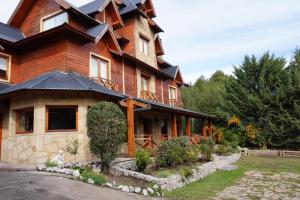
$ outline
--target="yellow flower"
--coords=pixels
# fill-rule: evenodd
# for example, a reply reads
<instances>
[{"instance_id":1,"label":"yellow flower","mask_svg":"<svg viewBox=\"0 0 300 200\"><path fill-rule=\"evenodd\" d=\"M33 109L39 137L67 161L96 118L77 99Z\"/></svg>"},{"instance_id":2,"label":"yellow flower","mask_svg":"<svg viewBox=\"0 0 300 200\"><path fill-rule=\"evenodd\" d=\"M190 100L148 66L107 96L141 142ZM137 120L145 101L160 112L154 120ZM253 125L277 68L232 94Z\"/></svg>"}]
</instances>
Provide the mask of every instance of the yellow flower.
<instances>
[{"instance_id":1,"label":"yellow flower","mask_svg":"<svg viewBox=\"0 0 300 200\"><path fill-rule=\"evenodd\" d=\"M228 120L228 125L230 126L231 125L240 126L241 121L240 120L239 118L234 115L233 117Z\"/></svg>"},{"instance_id":2,"label":"yellow flower","mask_svg":"<svg viewBox=\"0 0 300 200\"><path fill-rule=\"evenodd\" d=\"M220 129L216 129L213 136L216 143L219 144L224 140L224 134L222 130Z\"/></svg>"},{"instance_id":3,"label":"yellow flower","mask_svg":"<svg viewBox=\"0 0 300 200\"><path fill-rule=\"evenodd\" d=\"M246 129L247 135L250 139L255 140L256 139L257 131L255 127L252 125L250 124L246 126Z\"/></svg>"}]
</instances>

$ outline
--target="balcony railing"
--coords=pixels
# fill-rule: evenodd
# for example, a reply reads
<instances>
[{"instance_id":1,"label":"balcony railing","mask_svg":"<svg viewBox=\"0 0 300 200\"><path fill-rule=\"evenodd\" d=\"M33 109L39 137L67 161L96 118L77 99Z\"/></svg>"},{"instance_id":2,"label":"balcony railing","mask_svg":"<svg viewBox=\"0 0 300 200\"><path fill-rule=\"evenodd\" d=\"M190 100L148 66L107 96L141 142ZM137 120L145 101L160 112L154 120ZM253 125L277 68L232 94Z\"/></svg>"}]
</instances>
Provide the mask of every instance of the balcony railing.
<instances>
[{"instance_id":1,"label":"balcony railing","mask_svg":"<svg viewBox=\"0 0 300 200\"><path fill-rule=\"evenodd\" d=\"M153 101L158 102L157 98L155 93L147 91L141 91L140 94L141 98L144 98L142 99Z\"/></svg>"},{"instance_id":2,"label":"balcony railing","mask_svg":"<svg viewBox=\"0 0 300 200\"><path fill-rule=\"evenodd\" d=\"M171 106L178 107L182 107L182 103L175 99L169 99L169 102Z\"/></svg>"},{"instance_id":3,"label":"balcony railing","mask_svg":"<svg viewBox=\"0 0 300 200\"><path fill-rule=\"evenodd\" d=\"M119 92L119 84L117 82L105 79L104 78L92 77L91 79L103 86L107 88L116 92Z\"/></svg>"}]
</instances>

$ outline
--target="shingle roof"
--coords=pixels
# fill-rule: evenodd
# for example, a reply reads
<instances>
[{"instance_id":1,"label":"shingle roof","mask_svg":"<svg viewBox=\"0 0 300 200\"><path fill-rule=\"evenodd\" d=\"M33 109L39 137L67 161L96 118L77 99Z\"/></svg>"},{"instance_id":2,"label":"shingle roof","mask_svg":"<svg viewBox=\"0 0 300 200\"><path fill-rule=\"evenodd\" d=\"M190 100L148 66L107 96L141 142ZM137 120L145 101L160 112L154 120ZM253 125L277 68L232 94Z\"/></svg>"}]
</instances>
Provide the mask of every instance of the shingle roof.
<instances>
[{"instance_id":1,"label":"shingle roof","mask_svg":"<svg viewBox=\"0 0 300 200\"><path fill-rule=\"evenodd\" d=\"M209 119L217 119L217 117L212 115L203 114L203 113L196 112L189 110L181 108L175 107L169 105L156 102L142 99L140 98L134 97L133 99L138 101L141 102L151 105L151 107L152 109L163 110L176 113L183 115L185 115L202 118Z\"/></svg>"},{"instance_id":2,"label":"shingle roof","mask_svg":"<svg viewBox=\"0 0 300 200\"><path fill-rule=\"evenodd\" d=\"M109 24L103 23L105 24L100 24L91 28L86 31L87 34L95 38L99 37L99 36L101 37L107 30L109 26L107 25Z\"/></svg>"},{"instance_id":3,"label":"shingle roof","mask_svg":"<svg viewBox=\"0 0 300 200\"><path fill-rule=\"evenodd\" d=\"M0 91L5 89L11 86L10 84L2 82L0 82Z\"/></svg>"},{"instance_id":4,"label":"shingle roof","mask_svg":"<svg viewBox=\"0 0 300 200\"><path fill-rule=\"evenodd\" d=\"M176 78L177 73L179 68L178 66L172 66L170 67L169 67L162 69L163 72L174 78Z\"/></svg>"},{"instance_id":5,"label":"shingle roof","mask_svg":"<svg viewBox=\"0 0 300 200\"><path fill-rule=\"evenodd\" d=\"M80 7L79 8L80 11L86 14L90 14L98 11L102 11L105 7L111 0L96 0L94 1L93 1Z\"/></svg>"},{"instance_id":6,"label":"shingle roof","mask_svg":"<svg viewBox=\"0 0 300 200\"><path fill-rule=\"evenodd\" d=\"M8 25L0 22L0 38L11 42L16 42L20 40L24 39L24 36L22 32L18 29Z\"/></svg>"},{"instance_id":7,"label":"shingle roof","mask_svg":"<svg viewBox=\"0 0 300 200\"><path fill-rule=\"evenodd\" d=\"M123 4L126 6L120 8L119 10L121 15L127 14L134 11L138 9L138 8L135 3L132 2L132 0L123 0Z\"/></svg>"},{"instance_id":8,"label":"shingle roof","mask_svg":"<svg viewBox=\"0 0 300 200\"><path fill-rule=\"evenodd\" d=\"M33 79L20 84L15 85L8 88L0 91L0 95L3 95L25 90L56 90L79 91L87 91L99 93L119 98L123 98L123 96L113 91L108 89L101 85L83 76L73 72L68 72L66 73L58 71L53 71L55 72L50 72Z\"/></svg>"}]
</instances>

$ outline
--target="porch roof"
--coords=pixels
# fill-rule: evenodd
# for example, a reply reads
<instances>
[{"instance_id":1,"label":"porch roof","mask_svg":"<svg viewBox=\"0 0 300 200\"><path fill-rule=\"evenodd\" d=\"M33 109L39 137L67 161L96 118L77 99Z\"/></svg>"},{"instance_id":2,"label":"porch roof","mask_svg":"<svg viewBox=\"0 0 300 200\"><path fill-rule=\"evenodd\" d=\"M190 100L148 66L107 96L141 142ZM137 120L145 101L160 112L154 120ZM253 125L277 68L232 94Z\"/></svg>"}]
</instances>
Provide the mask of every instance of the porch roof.
<instances>
[{"instance_id":1,"label":"porch roof","mask_svg":"<svg viewBox=\"0 0 300 200\"><path fill-rule=\"evenodd\" d=\"M10 84L4 82L0 82L0 91L1 91L11 86Z\"/></svg>"},{"instance_id":2,"label":"porch roof","mask_svg":"<svg viewBox=\"0 0 300 200\"><path fill-rule=\"evenodd\" d=\"M101 85L93 81L88 78L81 75L73 72L69 72L53 71L40 76L36 78L30 80L23 83L17 84L2 90L0 88L0 96L9 94L21 91L32 90L45 90L68 91L87 91L99 93L110 96L118 98L124 98L123 95L119 94L118 93L108 89Z\"/></svg>"},{"instance_id":3,"label":"porch roof","mask_svg":"<svg viewBox=\"0 0 300 200\"><path fill-rule=\"evenodd\" d=\"M162 111L167 111L175 113L186 116L194 117L195 118L208 119L213 120L217 119L217 117L212 115L209 115L198 112L193 111L181 108L175 107L165 104L164 104L157 102L141 99L142 98L133 97L134 100L145 103L151 105L151 108L154 109Z\"/></svg>"}]
</instances>

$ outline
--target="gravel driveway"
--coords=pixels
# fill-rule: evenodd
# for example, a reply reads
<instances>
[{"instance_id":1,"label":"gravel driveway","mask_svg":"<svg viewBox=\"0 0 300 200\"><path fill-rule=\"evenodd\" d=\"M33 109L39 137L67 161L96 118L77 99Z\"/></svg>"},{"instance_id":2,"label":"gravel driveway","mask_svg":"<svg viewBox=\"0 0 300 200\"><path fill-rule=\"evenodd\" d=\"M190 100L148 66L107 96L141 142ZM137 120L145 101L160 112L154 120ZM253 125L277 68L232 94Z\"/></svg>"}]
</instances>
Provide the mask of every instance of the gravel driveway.
<instances>
[{"instance_id":1,"label":"gravel driveway","mask_svg":"<svg viewBox=\"0 0 300 200\"><path fill-rule=\"evenodd\" d=\"M77 181L71 180L65 178L53 176L47 176L35 173L36 172L14 172L0 171L0 199L3 200L71 200L139 200L154 199L149 197L149 198L132 194L123 193L123 192L107 188L99 187Z\"/></svg>"}]
</instances>

